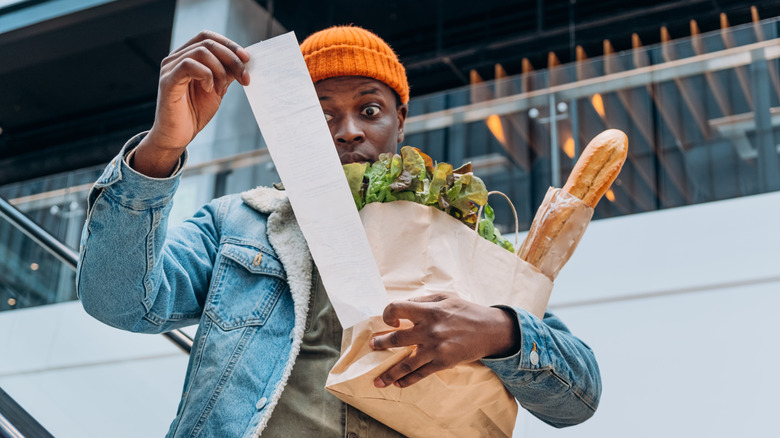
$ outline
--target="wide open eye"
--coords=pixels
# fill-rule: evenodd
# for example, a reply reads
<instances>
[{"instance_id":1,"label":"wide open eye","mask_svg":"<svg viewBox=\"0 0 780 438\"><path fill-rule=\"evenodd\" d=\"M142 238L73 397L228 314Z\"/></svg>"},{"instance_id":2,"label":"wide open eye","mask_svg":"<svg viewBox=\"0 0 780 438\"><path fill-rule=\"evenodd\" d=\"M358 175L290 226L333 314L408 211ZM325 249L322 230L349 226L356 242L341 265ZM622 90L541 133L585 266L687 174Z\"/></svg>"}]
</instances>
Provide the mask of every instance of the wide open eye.
<instances>
[{"instance_id":1,"label":"wide open eye","mask_svg":"<svg viewBox=\"0 0 780 438\"><path fill-rule=\"evenodd\" d=\"M333 118L334 117L330 114L326 113L324 113L325 118L327 122L331 121Z\"/></svg>"},{"instance_id":2,"label":"wide open eye","mask_svg":"<svg viewBox=\"0 0 780 438\"><path fill-rule=\"evenodd\" d=\"M361 111L361 115L362 114L369 117L376 117L380 114L381 110L379 106L377 105L368 105Z\"/></svg>"}]
</instances>

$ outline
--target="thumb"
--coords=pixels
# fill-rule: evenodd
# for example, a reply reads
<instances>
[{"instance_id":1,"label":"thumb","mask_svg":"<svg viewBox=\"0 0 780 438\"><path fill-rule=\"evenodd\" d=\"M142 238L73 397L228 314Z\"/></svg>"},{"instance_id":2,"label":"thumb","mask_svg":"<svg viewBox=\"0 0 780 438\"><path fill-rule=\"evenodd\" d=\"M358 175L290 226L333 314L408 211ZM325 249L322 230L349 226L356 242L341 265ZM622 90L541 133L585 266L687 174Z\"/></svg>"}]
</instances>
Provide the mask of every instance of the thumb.
<instances>
[{"instance_id":1,"label":"thumb","mask_svg":"<svg viewBox=\"0 0 780 438\"><path fill-rule=\"evenodd\" d=\"M408 301L421 303L428 302L437 302L442 301L450 297L443 293L435 293L433 294L415 297L408 299Z\"/></svg>"}]
</instances>

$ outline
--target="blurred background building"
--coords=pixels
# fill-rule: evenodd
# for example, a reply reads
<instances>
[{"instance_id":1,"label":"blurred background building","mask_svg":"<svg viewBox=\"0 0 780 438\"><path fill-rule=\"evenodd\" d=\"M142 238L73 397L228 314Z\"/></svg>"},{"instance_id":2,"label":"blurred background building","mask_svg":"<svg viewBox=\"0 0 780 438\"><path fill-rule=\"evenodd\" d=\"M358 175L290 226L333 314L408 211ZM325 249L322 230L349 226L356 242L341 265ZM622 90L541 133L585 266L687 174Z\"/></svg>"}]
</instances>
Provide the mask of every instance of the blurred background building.
<instances>
[{"instance_id":1,"label":"blurred background building","mask_svg":"<svg viewBox=\"0 0 780 438\"><path fill-rule=\"evenodd\" d=\"M526 230L548 186L562 186L584 145L604 128L619 128L629 134L629 158L617 182L595 210L594 221L576 253L557 280L550 307L597 352L604 382L602 405L592 420L568 430L553 430L526 413L519 415L516 437L578 436L773 436L775 396L780 387L768 372L780 365L773 309L780 306L780 233L776 224L780 203L780 1L694 0L644 1L591 0L387 1L382 2L231 0L0 0L0 227L0 389L0 413L8 416L11 397L56 437L163 436L175 414L188 355L164 337L125 334L92 321L75 301L73 261L85 215L88 188L129 137L152 126L160 61L202 29L212 29L246 45L292 30L301 39L329 25L353 23L371 29L387 40L407 67L412 95L405 142L423 149L436 160L459 164L470 160L489 188L509 194L517 210L520 231ZM172 223L181 221L210 198L278 180L241 88L233 84L217 116L190 147L190 162L175 200ZM509 209L495 200L499 227L510 235L515 226Z\"/></svg>"}]
</instances>

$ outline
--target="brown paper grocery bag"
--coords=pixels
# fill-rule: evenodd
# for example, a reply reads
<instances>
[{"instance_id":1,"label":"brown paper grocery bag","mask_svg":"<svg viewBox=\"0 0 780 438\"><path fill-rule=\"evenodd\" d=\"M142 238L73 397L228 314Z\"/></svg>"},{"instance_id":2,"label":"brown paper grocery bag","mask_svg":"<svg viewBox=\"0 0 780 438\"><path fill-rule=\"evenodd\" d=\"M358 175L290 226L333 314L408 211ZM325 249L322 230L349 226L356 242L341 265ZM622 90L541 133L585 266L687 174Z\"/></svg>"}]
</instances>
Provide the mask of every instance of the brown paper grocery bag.
<instances>
[{"instance_id":1,"label":"brown paper grocery bag","mask_svg":"<svg viewBox=\"0 0 780 438\"><path fill-rule=\"evenodd\" d=\"M397 201L389 203L372 203L363 208L360 213L372 250L390 299L397 300L437 293L454 293L465 299L484 305L504 304L523 308L542 318L552 290L552 281L537 269L510 252L484 239L459 221L434 208L406 201ZM511 436L517 413L517 403L495 374L478 361L436 373L407 388L375 388L373 380L408 354L412 347L372 352L367 341L375 334L395 329L384 324L379 316L362 322L344 331L341 357L328 376L326 388L340 399L405 435L412 437L452 437Z\"/></svg>"}]
</instances>

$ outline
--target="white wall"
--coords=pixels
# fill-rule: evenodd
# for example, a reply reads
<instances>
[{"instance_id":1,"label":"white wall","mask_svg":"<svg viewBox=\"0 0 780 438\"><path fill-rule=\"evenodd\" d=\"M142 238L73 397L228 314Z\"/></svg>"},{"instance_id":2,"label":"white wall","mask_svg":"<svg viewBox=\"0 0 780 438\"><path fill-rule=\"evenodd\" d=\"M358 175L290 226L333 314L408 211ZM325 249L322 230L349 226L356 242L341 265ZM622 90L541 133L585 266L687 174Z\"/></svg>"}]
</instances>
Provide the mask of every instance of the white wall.
<instances>
[{"instance_id":1,"label":"white wall","mask_svg":"<svg viewBox=\"0 0 780 438\"><path fill-rule=\"evenodd\" d=\"M558 312L568 325L595 350L600 365L603 381L602 404L593 418L584 424L563 430L556 430L525 414L515 436L524 437L760 437L777 436L776 414L780 384L772 375L780 367L775 314L780 305L779 282L771 283L566 309Z\"/></svg>"},{"instance_id":2,"label":"white wall","mask_svg":"<svg viewBox=\"0 0 780 438\"><path fill-rule=\"evenodd\" d=\"M601 407L593 418L582 425L557 431L525 413L518 418L517 437L691 437L776 436L775 413L780 384L772 372L780 367L775 312L780 306L780 235L776 218L780 212L780 192L593 222L575 254L556 282L550 307L597 353L604 385ZM120 332L96 322L82 311L78 302L0 313L0 385L58 437L116 437L163 436L175 413L186 367L186 356L162 337Z\"/></svg>"}]
</instances>

